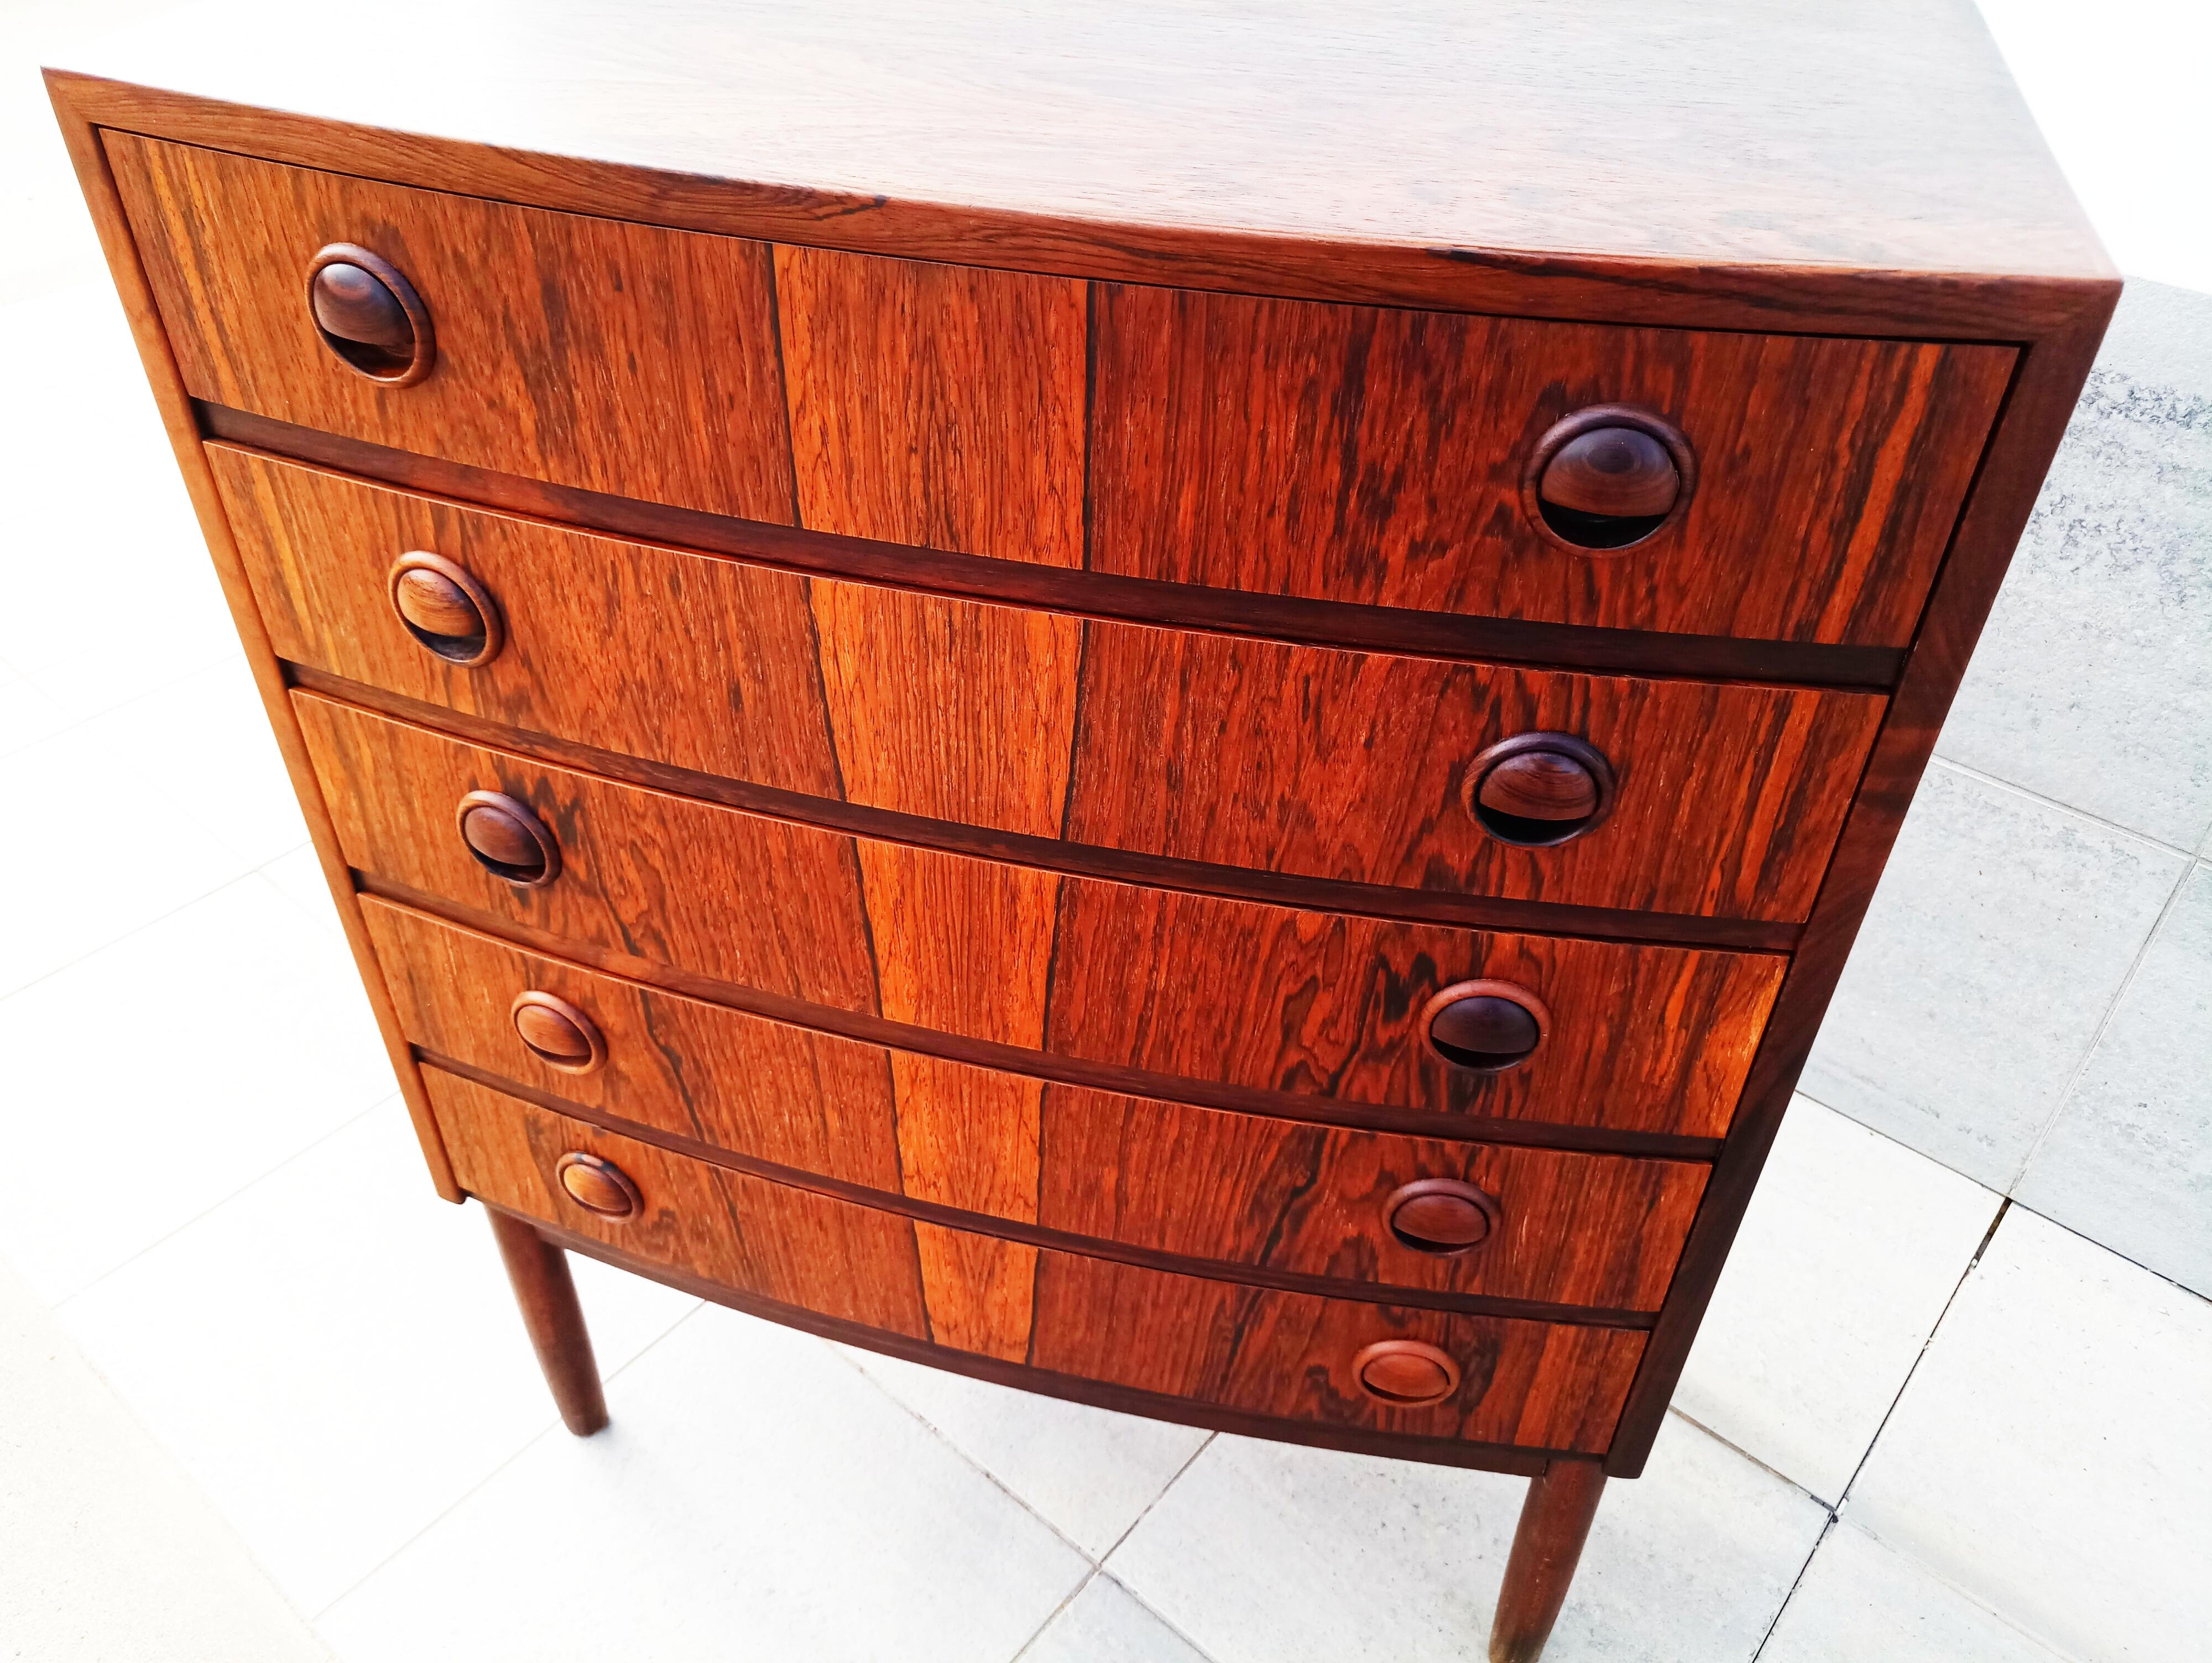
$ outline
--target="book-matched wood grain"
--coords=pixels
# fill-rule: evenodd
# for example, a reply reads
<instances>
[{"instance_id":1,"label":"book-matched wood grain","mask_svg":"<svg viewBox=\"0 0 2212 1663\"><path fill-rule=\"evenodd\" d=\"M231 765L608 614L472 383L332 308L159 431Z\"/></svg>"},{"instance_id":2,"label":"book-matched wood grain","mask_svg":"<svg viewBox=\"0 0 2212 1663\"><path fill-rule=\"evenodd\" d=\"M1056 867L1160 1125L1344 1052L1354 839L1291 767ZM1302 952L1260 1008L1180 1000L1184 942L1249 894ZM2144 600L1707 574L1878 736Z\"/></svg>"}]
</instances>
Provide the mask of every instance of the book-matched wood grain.
<instances>
[{"instance_id":1,"label":"book-matched wood grain","mask_svg":"<svg viewBox=\"0 0 2212 1663\"><path fill-rule=\"evenodd\" d=\"M427 1053L576 1106L757 1161L939 1205L1188 1258L1226 1260L1309 1277L1623 1311L1656 1310L1705 1186L1699 1163L1425 1138L1304 1124L1068 1086L813 1032L604 974L368 896L362 904L410 1039ZM981 1315L968 1349L1007 1353L985 1337L1026 1333L1028 1283L1012 1272L1034 1266L1034 1247L991 1236L1001 1252L930 1223L920 1238L933 1325L943 1334L963 1308ZM1498 1199L1502 1222L1476 1252L1443 1257L1404 1245L1386 1228L1384 1203L1403 1184L1427 1178L1463 1178ZM605 1063L582 1074L549 1066L520 1044L507 1017L514 996L534 988L571 1001L605 1035ZM991 1268L967 1307L940 1298L929 1272L933 1240ZM1023 1105L1021 1136L1009 1135L1010 1102Z\"/></svg>"},{"instance_id":2,"label":"book-matched wood grain","mask_svg":"<svg viewBox=\"0 0 2212 1663\"><path fill-rule=\"evenodd\" d=\"M1273 1415L1426 1435L1592 1452L1603 1450L1645 1339L1638 1330L1556 1324L1320 1296L1161 1271L1052 1249L1038 1249L1031 1323L1020 1360L1053 1372ZM912 1335L922 1331L909 1219L717 1167L530 1105L434 1068L425 1071L463 1188L496 1205L745 1292ZM1419 1338L1450 1352L1463 1371L1461 1389L1443 1402L1419 1408L1382 1405L1361 1393L1350 1379L1350 1360L1366 1344L1393 1338ZM644 1205L635 1219L609 1221L572 1202L559 1187L554 1163L573 1150L612 1161L638 1189ZM970 1350L957 1338L929 1332L934 1342Z\"/></svg>"},{"instance_id":3,"label":"book-matched wood grain","mask_svg":"<svg viewBox=\"0 0 2212 1663\"><path fill-rule=\"evenodd\" d=\"M775 357L769 248L759 242L678 233L618 220L570 216L108 133L104 140L189 393L382 444L556 482L768 521L792 519L791 472ZM319 337L305 302L308 262L331 243L362 244L398 267L421 295L434 320L438 361L419 385L390 388L349 369Z\"/></svg>"},{"instance_id":4,"label":"book-matched wood grain","mask_svg":"<svg viewBox=\"0 0 2212 1663\"><path fill-rule=\"evenodd\" d=\"M910 1335L928 1337L910 1220L672 1155L575 1120L540 1111L434 1067L424 1073L461 1188L492 1203L763 1296ZM562 1155L584 1152L612 1161L638 1189L643 1205L632 1217L612 1221L574 1202L555 1175Z\"/></svg>"},{"instance_id":5,"label":"book-matched wood grain","mask_svg":"<svg viewBox=\"0 0 2212 1663\"><path fill-rule=\"evenodd\" d=\"M1166 288L1100 285L1097 296L1091 566L1101 571L1275 593L1611 627L1891 646L1908 641L2016 355L2007 347L1662 331L1323 305ZM1604 555L1573 554L1547 539L1522 509L1522 476L1539 436L1579 408L1626 404L1673 422L1698 454L1697 485L1685 512L1640 544Z\"/></svg>"},{"instance_id":6,"label":"book-matched wood grain","mask_svg":"<svg viewBox=\"0 0 2212 1663\"><path fill-rule=\"evenodd\" d=\"M295 662L431 702L680 767L920 816L1096 847L1332 879L1593 906L1782 921L1804 916L1883 707L1875 695L1549 671L1344 651L1071 616L761 570L722 557L615 541L421 497L220 446L210 448L285 652ZM1618 803L1602 826L1558 848L1518 848L1487 835L1461 801L1468 765L1490 744L1528 731L1578 734L1606 755L1619 778ZM385 578L392 559L423 545L468 568L500 605L509 643L483 666L452 666L410 637L390 604ZM795 584L811 588L812 614L799 611Z\"/></svg>"},{"instance_id":7,"label":"book-matched wood grain","mask_svg":"<svg viewBox=\"0 0 2212 1663\"><path fill-rule=\"evenodd\" d=\"M1037 1011L1030 970L1041 954L1055 966L1040 1047L1060 1055L1254 1088L1446 1113L1712 1136L1723 1129L1783 963L1770 956L1455 930L1153 890L845 835L600 778L450 737L306 692L292 698L351 864L373 878L573 944L833 1010L871 1013L987 1041L1029 1031ZM1552 1030L1531 1062L1501 1076L1450 1071L1427 1049L1417 1015L1437 988L1483 977L1527 986L1552 1012ZM471 791L501 792L530 804L561 842L562 874L541 888L511 885L481 867L454 831L456 804ZM947 909L942 898L963 895L998 903L983 912Z\"/></svg>"}]
</instances>

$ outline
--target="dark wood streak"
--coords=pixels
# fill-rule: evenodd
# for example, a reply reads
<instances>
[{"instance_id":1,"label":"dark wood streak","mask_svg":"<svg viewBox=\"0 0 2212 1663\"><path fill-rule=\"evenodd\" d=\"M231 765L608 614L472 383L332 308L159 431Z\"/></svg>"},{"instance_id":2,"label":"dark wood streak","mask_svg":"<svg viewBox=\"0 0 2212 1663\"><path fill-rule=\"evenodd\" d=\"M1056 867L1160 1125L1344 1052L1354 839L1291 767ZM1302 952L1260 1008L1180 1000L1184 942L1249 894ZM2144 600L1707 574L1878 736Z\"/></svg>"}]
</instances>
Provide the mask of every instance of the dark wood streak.
<instances>
[{"instance_id":1,"label":"dark wood streak","mask_svg":"<svg viewBox=\"0 0 2212 1663\"><path fill-rule=\"evenodd\" d=\"M203 401L193 405L203 434L283 459L314 464L376 482L620 537L684 546L790 570L1066 612L1300 642L1463 660L1616 671L1646 676L1885 691L1893 682L1904 654L1892 648L1769 641L1486 618L1231 591L935 550L715 515L576 489L374 445Z\"/></svg>"}]
</instances>

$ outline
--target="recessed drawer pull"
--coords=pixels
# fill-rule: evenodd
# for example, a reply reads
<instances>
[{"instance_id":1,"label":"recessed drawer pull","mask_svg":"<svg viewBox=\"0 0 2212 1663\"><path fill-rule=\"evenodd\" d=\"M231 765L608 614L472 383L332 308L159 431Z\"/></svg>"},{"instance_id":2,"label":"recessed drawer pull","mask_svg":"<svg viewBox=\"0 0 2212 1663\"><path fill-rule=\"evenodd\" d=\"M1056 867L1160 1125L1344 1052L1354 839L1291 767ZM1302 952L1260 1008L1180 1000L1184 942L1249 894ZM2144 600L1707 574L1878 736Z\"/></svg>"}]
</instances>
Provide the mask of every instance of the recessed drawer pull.
<instances>
[{"instance_id":1,"label":"recessed drawer pull","mask_svg":"<svg viewBox=\"0 0 2212 1663\"><path fill-rule=\"evenodd\" d=\"M596 1070L606 1059L606 1045L599 1027L581 1009L549 992L533 988L517 996L510 1008L510 1021L520 1042L537 1059L552 1068L579 1074Z\"/></svg>"},{"instance_id":2,"label":"recessed drawer pull","mask_svg":"<svg viewBox=\"0 0 2212 1663\"><path fill-rule=\"evenodd\" d=\"M562 1190L577 1205L601 1217L611 1219L629 1218L642 1210L642 1199L635 1184L614 1162L588 1152L573 1151L562 1155L556 1165L556 1176Z\"/></svg>"},{"instance_id":3,"label":"recessed drawer pull","mask_svg":"<svg viewBox=\"0 0 2212 1663\"><path fill-rule=\"evenodd\" d=\"M472 667L486 664L499 654L505 640L500 610L489 594L465 568L444 556L421 550L401 555L388 574L387 586L393 610L413 639L430 652L459 666Z\"/></svg>"},{"instance_id":4,"label":"recessed drawer pull","mask_svg":"<svg viewBox=\"0 0 2212 1663\"><path fill-rule=\"evenodd\" d=\"M480 865L508 883L525 887L538 887L551 882L560 873L560 847L547 827L526 804L507 794L477 791L464 795L457 809L457 823L464 843Z\"/></svg>"},{"instance_id":5,"label":"recessed drawer pull","mask_svg":"<svg viewBox=\"0 0 2212 1663\"><path fill-rule=\"evenodd\" d=\"M1686 504L1695 478L1695 458L1686 438L1671 425L1645 412L1622 406L1597 406L1577 412L1557 423L1539 441L1524 478L1524 508L1553 540L1582 553L1610 553L1626 549L1653 535Z\"/></svg>"},{"instance_id":6,"label":"recessed drawer pull","mask_svg":"<svg viewBox=\"0 0 2212 1663\"><path fill-rule=\"evenodd\" d=\"M1386 1223L1397 1241L1416 1251L1437 1256L1467 1253L1490 1239L1500 1224L1500 1209L1496 1199L1473 1184L1459 1179L1435 1178L1415 1180L1399 1188L1384 1203Z\"/></svg>"},{"instance_id":7,"label":"recessed drawer pull","mask_svg":"<svg viewBox=\"0 0 2212 1663\"><path fill-rule=\"evenodd\" d=\"M1540 1045L1550 1027L1549 1012L1536 995L1526 988L1504 980L1481 980L1453 983L1433 994L1421 1013L1420 1029L1431 1049L1449 1065L1482 1074L1502 1072L1527 1061Z\"/></svg>"},{"instance_id":8,"label":"recessed drawer pull","mask_svg":"<svg viewBox=\"0 0 2212 1663\"><path fill-rule=\"evenodd\" d=\"M1553 847L1577 838L1600 824L1610 811L1616 794L1613 771L1603 755L1582 738L1562 733L1532 732L1518 735L1488 748L1476 756L1465 774L1462 787L1467 810L1491 836L1518 847Z\"/></svg>"},{"instance_id":9,"label":"recessed drawer pull","mask_svg":"<svg viewBox=\"0 0 2212 1663\"><path fill-rule=\"evenodd\" d=\"M435 361L434 340L428 310L407 279L389 263L370 251L352 244L331 244L317 252L307 270L307 304L315 330L326 346L347 367L368 379L396 386L410 385L426 378Z\"/></svg>"},{"instance_id":10,"label":"recessed drawer pull","mask_svg":"<svg viewBox=\"0 0 2212 1663\"><path fill-rule=\"evenodd\" d=\"M1447 1352L1426 1342L1407 1339L1389 1339L1369 1344L1354 1356L1351 1372L1365 1394L1383 1404L1402 1406L1419 1406L1441 1402L1457 1390L1462 1375L1458 1364Z\"/></svg>"}]
</instances>

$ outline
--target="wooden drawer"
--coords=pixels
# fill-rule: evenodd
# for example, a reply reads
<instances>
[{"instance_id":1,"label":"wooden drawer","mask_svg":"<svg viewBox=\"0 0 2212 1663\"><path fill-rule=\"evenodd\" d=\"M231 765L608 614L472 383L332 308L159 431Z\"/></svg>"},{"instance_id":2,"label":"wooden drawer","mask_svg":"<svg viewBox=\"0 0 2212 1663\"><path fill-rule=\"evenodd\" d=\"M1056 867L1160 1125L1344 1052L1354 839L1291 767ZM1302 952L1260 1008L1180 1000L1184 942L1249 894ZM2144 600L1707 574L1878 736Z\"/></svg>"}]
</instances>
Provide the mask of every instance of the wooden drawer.
<instances>
[{"instance_id":1,"label":"wooden drawer","mask_svg":"<svg viewBox=\"0 0 2212 1663\"><path fill-rule=\"evenodd\" d=\"M1269 1416L1425 1436L1593 1453L1605 1449L1647 1338L1642 1332L1370 1303L1189 1276L945 1229L729 1169L605 1132L434 1069L426 1072L437 1120L461 1187L483 1199L659 1265L761 1299L1088 1381ZM1353 1381L1353 1362L1369 1345L1394 1339L1434 1346L1453 1362L1458 1387L1441 1401L1418 1406L1380 1403ZM636 1194L632 1215L611 1219L576 1203L558 1176L564 1156L612 1163ZM977 1290L963 1272L1010 1253L1022 1259L1025 1273L993 1278L988 1290L1000 1308L980 1343L966 1314ZM947 1289L958 1316L939 1322L939 1290Z\"/></svg>"},{"instance_id":2,"label":"wooden drawer","mask_svg":"<svg viewBox=\"0 0 2212 1663\"><path fill-rule=\"evenodd\" d=\"M1644 329L1325 304L1103 283L1095 289L1091 568L1115 574L1289 595L1586 625L1894 647L1909 642L2016 358L2011 347ZM1579 410L1628 405L1675 427L1692 453L1693 482L1678 513L1644 540L1613 552L1580 551L1548 534L1529 495L1530 472L1547 429Z\"/></svg>"},{"instance_id":3,"label":"wooden drawer","mask_svg":"<svg viewBox=\"0 0 2212 1663\"><path fill-rule=\"evenodd\" d=\"M1493 1297L1640 1311L1657 1309L1706 1181L1703 1164L1416 1138L1242 1114L1045 1082L800 1029L594 972L368 897L363 907L407 1038L434 1055L502 1077L586 1108L750 1158L913 1199L1182 1257L1225 1260L1298 1275ZM1425 1183L1449 1229L1490 1212L1487 1235L1463 1252L1438 1252L1457 1238L1419 1235L1419 1206L1393 1231L1393 1205L1418 1202L1406 1187ZM514 1016L518 1000L541 995L565 1003L535 1010L588 1042L548 1055L524 1042Z\"/></svg>"},{"instance_id":4,"label":"wooden drawer","mask_svg":"<svg viewBox=\"0 0 2212 1663\"><path fill-rule=\"evenodd\" d=\"M613 540L386 488L220 445L208 450L278 655L319 671L539 733L745 782L1034 837L1300 876L1604 907L1786 921L1807 915L1885 702L1874 695L1532 671L1311 647L1025 610L784 572L724 558ZM1471 765L1515 735L1563 731L1596 747L1617 782L1603 820L1557 847L1522 847L1486 832L1465 799ZM412 550L454 561L487 592L505 636L483 663L453 664L412 635L391 599L393 561Z\"/></svg>"},{"instance_id":5,"label":"wooden drawer","mask_svg":"<svg viewBox=\"0 0 2212 1663\"><path fill-rule=\"evenodd\" d=\"M1780 957L1483 932L1301 910L1097 880L853 836L613 781L458 740L309 693L292 699L349 863L374 881L457 906L496 926L540 931L564 953L618 972L666 967L746 991L753 1004L799 1001L801 1021L848 1011L1009 1047L1264 1093L1317 1094L1352 1105L1715 1137L1723 1132L1782 973ZM1434 992L1470 980L1515 983L1549 1013L1542 1041L1520 1065L1489 1074L1449 1065L1426 1044L1421 1015ZM455 830L459 804L471 792L501 792L529 804L559 845L558 877L533 887L505 881L479 863Z\"/></svg>"}]
</instances>

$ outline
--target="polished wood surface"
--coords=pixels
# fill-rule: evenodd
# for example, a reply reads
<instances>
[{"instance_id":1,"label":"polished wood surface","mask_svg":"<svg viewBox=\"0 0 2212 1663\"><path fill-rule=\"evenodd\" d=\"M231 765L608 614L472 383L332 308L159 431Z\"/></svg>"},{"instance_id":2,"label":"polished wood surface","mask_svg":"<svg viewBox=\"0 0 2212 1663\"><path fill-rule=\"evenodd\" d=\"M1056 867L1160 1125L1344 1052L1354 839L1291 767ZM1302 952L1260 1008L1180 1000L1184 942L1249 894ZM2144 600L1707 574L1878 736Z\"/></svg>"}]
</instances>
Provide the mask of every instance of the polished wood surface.
<instances>
[{"instance_id":1,"label":"polished wood surface","mask_svg":"<svg viewBox=\"0 0 2212 1663\"><path fill-rule=\"evenodd\" d=\"M609 1418L595 1356L564 1253L517 1217L489 1211L486 1211L527 1333L564 1425L577 1436L589 1436L607 1426Z\"/></svg>"},{"instance_id":2,"label":"polished wood surface","mask_svg":"<svg viewBox=\"0 0 2212 1663\"><path fill-rule=\"evenodd\" d=\"M611 1118L794 1170L988 1216L1190 1258L1237 1261L1307 1276L1622 1311L1656 1310L1703 1189L1705 1168L1693 1163L1413 1138L1241 1114L1042 1081L816 1033L587 970L370 898L362 903L410 1038L428 1053L550 1093L586 1117ZM520 1044L506 1014L518 990L556 998L605 1036L587 1071ZM1472 1235L1450 1204L1474 1208L1483 1228Z\"/></svg>"},{"instance_id":3,"label":"polished wood surface","mask_svg":"<svg viewBox=\"0 0 2212 1663\"><path fill-rule=\"evenodd\" d=\"M301 693L294 703L341 809L343 844L353 865L380 880L629 961L616 968L672 965L801 1002L1170 1076L1458 1115L1715 1135L1723 1129L1783 963L1772 957L1436 928L1085 880L846 836L596 778L454 740ZM1521 1067L1496 1074L1453 1068L1431 1048L1421 1015L1431 993L1474 974L1528 987L1547 1005L1553 1037ZM562 838L560 880L522 888L487 871L451 830L452 804L469 792L490 788L531 803ZM1041 1004L1030 972L1041 947L1050 962L1050 1000ZM989 901L984 911L932 912L933 896ZM1194 994L1162 1001L1152 989L1169 981Z\"/></svg>"},{"instance_id":4,"label":"polished wood surface","mask_svg":"<svg viewBox=\"0 0 2212 1663\"><path fill-rule=\"evenodd\" d=\"M554 206L956 261L1066 270L1198 268L1221 287L1275 292L1387 287L1492 311L1474 296L1547 294L1565 316L1589 316L1601 277L1613 305L1771 313L1793 288L1859 322L2018 303L2032 278L2107 277L2110 270L1969 0L1895 0L1815 12L1742 0L1608 7L1601 19L1531 0L1468 10L1423 9L1348 22L1340 13L1129 3L1016 13L958 3L668 4L643 32L604 0L553 0L525 30L422 0L386 0L384 37L438 41L395 74L388 54L362 52L356 18L263 1L133 30L64 66L258 111L94 87L76 95L100 120L382 177ZM496 64L501 96L483 95L485 64Z\"/></svg>"},{"instance_id":5,"label":"polished wood surface","mask_svg":"<svg viewBox=\"0 0 2212 1663\"><path fill-rule=\"evenodd\" d=\"M1559 674L1339 652L1030 612L774 573L710 556L607 540L451 505L218 447L213 453L285 658L556 737L586 737L672 765L907 813L1180 859L1349 880L1598 906L1783 920L1803 915L1881 712L1879 698L1847 693ZM1588 745L1613 776L1603 835L1542 850L1501 842L1457 801L1468 770L1502 743L1559 730L1564 746ZM422 647L391 613L383 576L400 549L437 546L486 586L505 615L508 646L493 662L460 669ZM653 596L684 596L690 649L664 672L641 677L633 666L668 656Z\"/></svg>"},{"instance_id":6,"label":"polished wood surface","mask_svg":"<svg viewBox=\"0 0 2212 1663\"><path fill-rule=\"evenodd\" d=\"M1633 1329L1536 1322L1294 1293L1044 1248L1036 1253L1031 1324L1018 1357L1035 1368L1277 1416L1426 1435L1562 1450L1602 1450L1644 1339ZM959 1312L951 1335L939 1334L921 1308L913 1224L908 1218L703 1163L534 1107L433 1068L427 1076L463 1188L493 1204L734 1288L1006 1360L1001 1333L977 1345L968 1310ZM1447 1353L1464 1373L1459 1389L1440 1403L1388 1405L1359 1388L1352 1364L1364 1347L1390 1338L1421 1341ZM573 1203L551 1172L562 1156L580 1151L616 1163L639 1187L644 1204L636 1217L611 1221Z\"/></svg>"},{"instance_id":7,"label":"polished wood surface","mask_svg":"<svg viewBox=\"0 0 2212 1663\"><path fill-rule=\"evenodd\" d=\"M109 132L104 141L188 391L383 444L587 489L641 495L754 519L789 521L793 501L775 350L769 249L762 243L681 234L609 219L554 215L477 198L424 191ZM303 298L308 263L323 244L372 237L422 296L437 329L439 367L418 385L395 388L350 372L320 339Z\"/></svg>"},{"instance_id":8,"label":"polished wood surface","mask_svg":"<svg viewBox=\"0 0 2212 1663\"><path fill-rule=\"evenodd\" d=\"M1339 307L1152 288L1102 286L1097 294L1091 565L1127 575L1389 605L1637 628L1894 646L1908 641L2014 357L2006 348L1656 331ZM1681 429L1698 458L1697 486L1680 516L1631 549L1595 555L1560 548L1522 508L1522 476L1544 431L1585 405L1644 410Z\"/></svg>"},{"instance_id":9,"label":"polished wood surface","mask_svg":"<svg viewBox=\"0 0 2212 1663\"><path fill-rule=\"evenodd\" d=\"M1517 1525L1494 1617L1488 1654L1492 1663L1537 1663L1563 1606L1606 1483L1605 1468L1598 1462L1558 1460L1532 1479Z\"/></svg>"}]
</instances>

